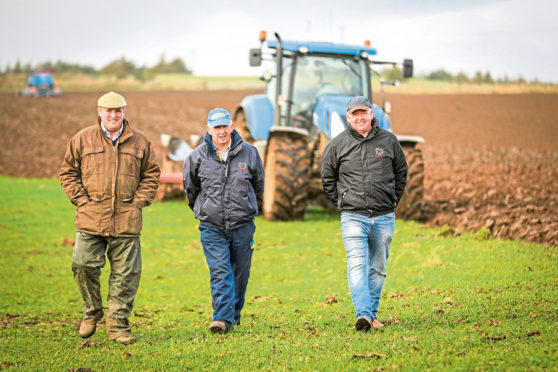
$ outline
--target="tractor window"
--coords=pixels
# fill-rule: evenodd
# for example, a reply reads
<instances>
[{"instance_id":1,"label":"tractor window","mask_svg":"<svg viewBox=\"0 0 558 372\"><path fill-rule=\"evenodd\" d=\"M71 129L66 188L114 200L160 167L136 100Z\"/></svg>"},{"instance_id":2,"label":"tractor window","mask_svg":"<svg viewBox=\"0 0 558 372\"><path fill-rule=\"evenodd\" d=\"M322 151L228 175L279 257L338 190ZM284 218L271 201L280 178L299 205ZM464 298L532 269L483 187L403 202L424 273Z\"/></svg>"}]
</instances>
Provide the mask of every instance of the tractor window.
<instances>
[{"instance_id":1,"label":"tractor window","mask_svg":"<svg viewBox=\"0 0 558 372\"><path fill-rule=\"evenodd\" d=\"M301 56L298 60L293 92L293 102L292 113L295 115L302 115L312 122L312 112L317 100L322 95L327 94L350 95L348 96L362 95L367 96L366 73L366 65L362 60L350 58L339 58L328 56Z\"/></svg>"}]
</instances>

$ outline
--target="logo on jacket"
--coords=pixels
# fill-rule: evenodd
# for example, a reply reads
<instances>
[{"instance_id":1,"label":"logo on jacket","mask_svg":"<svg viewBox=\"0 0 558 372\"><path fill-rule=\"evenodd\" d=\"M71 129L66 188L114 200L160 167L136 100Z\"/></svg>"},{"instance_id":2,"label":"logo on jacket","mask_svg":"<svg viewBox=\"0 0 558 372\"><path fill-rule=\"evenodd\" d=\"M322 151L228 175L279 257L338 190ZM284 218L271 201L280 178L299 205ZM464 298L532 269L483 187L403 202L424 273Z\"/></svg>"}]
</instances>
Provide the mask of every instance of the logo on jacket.
<instances>
[{"instance_id":1,"label":"logo on jacket","mask_svg":"<svg viewBox=\"0 0 558 372\"><path fill-rule=\"evenodd\" d=\"M246 162L240 162L239 165L239 171L248 171L247 164Z\"/></svg>"},{"instance_id":2,"label":"logo on jacket","mask_svg":"<svg viewBox=\"0 0 558 372\"><path fill-rule=\"evenodd\" d=\"M384 155L384 150L381 148L376 148L376 157L383 157Z\"/></svg>"}]
</instances>

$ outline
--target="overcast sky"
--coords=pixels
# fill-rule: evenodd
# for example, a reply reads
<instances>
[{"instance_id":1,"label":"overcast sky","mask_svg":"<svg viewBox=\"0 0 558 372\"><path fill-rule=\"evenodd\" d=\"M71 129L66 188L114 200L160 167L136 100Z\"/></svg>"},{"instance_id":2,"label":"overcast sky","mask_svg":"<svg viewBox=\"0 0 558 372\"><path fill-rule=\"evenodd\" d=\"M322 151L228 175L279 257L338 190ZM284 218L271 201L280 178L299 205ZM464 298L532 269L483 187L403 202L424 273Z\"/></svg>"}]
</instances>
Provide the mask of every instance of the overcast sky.
<instances>
[{"instance_id":1,"label":"overcast sky","mask_svg":"<svg viewBox=\"0 0 558 372\"><path fill-rule=\"evenodd\" d=\"M359 45L367 38L378 51L377 59L400 61L404 58L413 58L416 72L427 72L442 68L454 73L462 71L471 76L477 71L490 72L494 78L506 75L510 78L538 79L558 83L558 21L558 0L469 0L465 1L439 0L365 0L361 1L331 0L310 1L298 0L265 1L261 0L182 0L111 0L84 1L78 0L0 0L0 70L18 61L34 65L41 62L60 60L100 67L117 58L124 56L138 65L154 65L163 53L168 61L179 56L196 75L255 75L261 72L248 66L248 49L259 45L258 30L266 30L269 38L276 31L284 39L332 41Z\"/></svg>"}]
</instances>

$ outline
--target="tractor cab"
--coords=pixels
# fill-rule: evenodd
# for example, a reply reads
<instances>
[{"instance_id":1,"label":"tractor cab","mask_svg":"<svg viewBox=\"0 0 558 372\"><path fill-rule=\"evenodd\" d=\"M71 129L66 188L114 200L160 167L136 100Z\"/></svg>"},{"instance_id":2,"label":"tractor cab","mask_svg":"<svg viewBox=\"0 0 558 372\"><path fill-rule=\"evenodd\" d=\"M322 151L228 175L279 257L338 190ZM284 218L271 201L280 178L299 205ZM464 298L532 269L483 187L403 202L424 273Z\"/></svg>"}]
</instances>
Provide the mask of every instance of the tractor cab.
<instances>
[{"instance_id":1,"label":"tractor cab","mask_svg":"<svg viewBox=\"0 0 558 372\"><path fill-rule=\"evenodd\" d=\"M280 90L281 94L278 98L280 112L278 126L301 128L309 131L310 137L314 137L320 127L331 139L331 130L315 120L324 117L325 111L332 110L342 116L345 110L345 103L349 97L359 95L370 97L371 93L369 81L370 76L367 64L360 54L368 55L376 53L374 48L367 48L344 46L323 42L283 42L282 49L282 73L273 75L267 85L266 94L273 104L277 95L277 83L281 84ZM268 48L277 49L278 41L268 41ZM316 108L320 108L322 112L316 112ZM321 105L317 104L321 98Z\"/></svg>"},{"instance_id":2,"label":"tractor cab","mask_svg":"<svg viewBox=\"0 0 558 372\"><path fill-rule=\"evenodd\" d=\"M397 63L372 61L370 57L378 54L368 41L363 45L334 44L329 42L295 41L284 41L275 33L276 40L267 40L264 32L260 37L260 48L250 50L250 66L260 66L264 60L274 63L275 73L264 74L263 78L267 83L266 94L246 97L237 111L242 111L240 120L243 125L244 135L255 140L268 138L271 131L278 130L299 129L306 131L311 141L320 130L330 139L346 128L345 112L346 108L345 104L350 97L359 95L367 97L373 102L372 96L371 73L376 73L370 66L374 64L389 64L393 65ZM382 128L391 131L391 123L389 117L384 113L383 106L374 105L374 113ZM405 77L412 76L412 60L405 60L403 64Z\"/></svg>"}]
</instances>

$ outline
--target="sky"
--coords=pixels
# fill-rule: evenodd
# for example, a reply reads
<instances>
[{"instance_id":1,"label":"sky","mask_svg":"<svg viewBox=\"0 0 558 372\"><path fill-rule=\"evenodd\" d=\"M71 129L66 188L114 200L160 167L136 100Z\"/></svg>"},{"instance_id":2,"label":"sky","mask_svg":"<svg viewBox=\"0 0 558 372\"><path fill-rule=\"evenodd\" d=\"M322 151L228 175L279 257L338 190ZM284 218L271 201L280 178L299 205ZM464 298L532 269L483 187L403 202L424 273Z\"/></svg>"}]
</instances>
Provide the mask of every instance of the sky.
<instances>
[{"instance_id":1,"label":"sky","mask_svg":"<svg viewBox=\"0 0 558 372\"><path fill-rule=\"evenodd\" d=\"M164 55L167 61L180 57L197 76L259 75L262 71L248 65L248 50L259 46L259 30L266 30L270 39L276 31L285 40L310 40L362 44L367 38L378 51L377 60L401 61L405 58L414 59L415 73L425 74L440 68L455 74L462 71L470 76L479 71L490 72L493 78L506 77L558 83L558 70L555 66L558 59L558 0L421 0L366 0L359 2L336 0L307 1L301 0L194 0L101 0L93 1L71 0L0 0L0 70L19 61L23 64L58 60L101 68L113 60L124 57L139 66L152 66Z\"/></svg>"}]
</instances>

